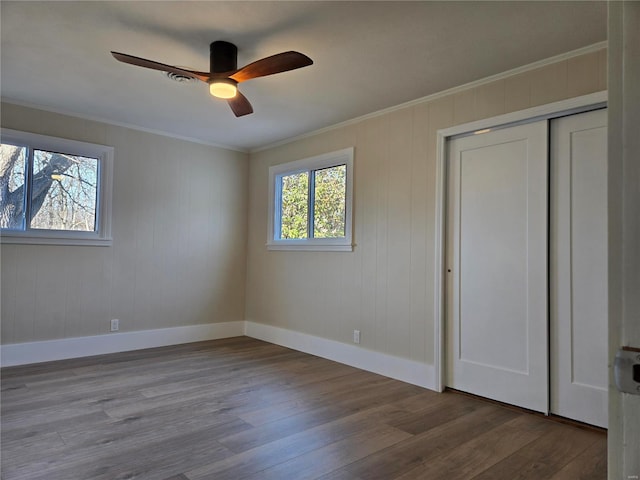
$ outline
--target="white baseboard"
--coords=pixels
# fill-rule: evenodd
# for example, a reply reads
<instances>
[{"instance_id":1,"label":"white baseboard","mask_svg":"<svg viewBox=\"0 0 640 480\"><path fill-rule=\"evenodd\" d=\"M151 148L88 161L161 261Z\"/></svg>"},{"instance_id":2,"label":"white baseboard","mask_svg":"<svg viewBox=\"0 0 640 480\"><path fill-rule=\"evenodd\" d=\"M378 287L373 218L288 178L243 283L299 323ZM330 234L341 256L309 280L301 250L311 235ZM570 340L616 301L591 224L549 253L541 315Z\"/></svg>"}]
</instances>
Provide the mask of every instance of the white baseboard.
<instances>
[{"instance_id":1,"label":"white baseboard","mask_svg":"<svg viewBox=\"0 0 640 480\"><path fill-rule=\"evenodd\" d=\"M69 338L64 339L3 345L0 352L0 362L3 367L21 365L119 352L164 346L238 336L244 335L244 321L228 322L129 332L115 333L93 336Z\"/></svg>"},{"instance_id":2,"label":"white baseboard","mask_svg":"<svg viewBox=\"0 0 640 480\"><path fill-rule=\"evenodd\" d=\"M361 347L281 328L249 321L230 322L118 333L44 341L13 344L6 344L0 347L0 364L5 367L105 354L246 335L258 339L297 350L426 388L436 390L435 370L434 366L419 362L369 350Z\"/></svg>"},{"instance_id":3,"label":"white baseboard","mask_svg":"<svg viewBox=\"0 0 640 480\"><path fill-rule=\"evenodd\" d=\"M436 391L435 371L434 366L419 362L369 350L356 346L290 330L249 321L245 321L245 334L250 337L262 340L328 359L364 370L369 371Z\"/></svg>"}]
</instances>

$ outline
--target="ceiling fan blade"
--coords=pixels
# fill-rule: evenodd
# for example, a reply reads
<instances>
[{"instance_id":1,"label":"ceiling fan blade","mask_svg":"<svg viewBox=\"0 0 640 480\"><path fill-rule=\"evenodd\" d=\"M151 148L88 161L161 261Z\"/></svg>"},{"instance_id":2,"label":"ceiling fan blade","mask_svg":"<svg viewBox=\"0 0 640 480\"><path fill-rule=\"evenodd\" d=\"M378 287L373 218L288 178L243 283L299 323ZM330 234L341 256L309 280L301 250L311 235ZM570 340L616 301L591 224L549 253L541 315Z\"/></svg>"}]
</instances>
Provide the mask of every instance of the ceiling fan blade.
<instances>
[{"instance_id":1,"label":"ceiling fan blade","mask_svg":"<svg viewBox=\"0 0 640 480\"><path fill-rule=\"evenodd\" d=\"M112 51L111 53L115 59L121 62L133 65L156 70L172 73L179 75L185 76L207 82L209 78L208 74L187 70L153 61L134 56Z\"/></svg>"},{"instance_id":2,"label":"ceiling fan blade","mask_svg":"<svg viewBox=\"0 0 640 480\"><path fill-rule=\"evenodd\" d=\"M313 61L305 55L294 51L288 51L258 60L240 69L235 73L229 77L239 83L245 81L255 78L275 74L300 68L307 66L312 65Z\"/></svg>"},{"instance_id":3,"label":"ceiling fan blade","mask_svg":"<svg viewBox=\"0 0 640 480\"><path fill-rule=\"evenodd\" d=\"M238 117L253 113L253 109L250 103L247 98L238 91L237 90L236 96L228 100L228 103L236 117Z\"/></svg>"}]
</instances>

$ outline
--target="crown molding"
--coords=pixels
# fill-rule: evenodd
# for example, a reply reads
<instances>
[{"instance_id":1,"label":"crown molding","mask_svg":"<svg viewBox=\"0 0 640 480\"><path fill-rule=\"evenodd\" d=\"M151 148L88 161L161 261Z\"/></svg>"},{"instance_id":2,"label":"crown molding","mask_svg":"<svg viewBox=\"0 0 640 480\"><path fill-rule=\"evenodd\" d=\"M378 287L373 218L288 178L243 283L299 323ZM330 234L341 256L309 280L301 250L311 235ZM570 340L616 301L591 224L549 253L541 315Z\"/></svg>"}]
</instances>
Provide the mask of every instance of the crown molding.
<instances>
[{"instance_id":1,"label":"crown molding","mask_svg":"<svg viewBox=\"0 0 640 480\"><path fill-rule=\"evenodd\" d=\"M282 140L270 144L265 146L254 148L249 150L250 154L256 153L270 149L351 125L373 118L388 114L395 111L422 104L499 80L504 79L522 73L540 68L548 65L607 48L607 41L603 41L591 45L567 52L490 76L413 100L367 114L336 124Z\"/></svg>"},{"instance_id":2,"label":"crown molding","mask_svg":"<svg viewBox=\"0 0 640 480\"><path fill-rule=\"evenodd\" d=\"M102 118L100 117L82 114L53 107L34 104L35 103L26 102L5 97L1 97L0 101L5 104L14 105L72 117L129 129L194 143L222 149L244 153L249 153L249 150L216 143L204 141L196 138L178 135L170 132L142 127L124 122L119 122Z\"/></svg>"}]
</instances>

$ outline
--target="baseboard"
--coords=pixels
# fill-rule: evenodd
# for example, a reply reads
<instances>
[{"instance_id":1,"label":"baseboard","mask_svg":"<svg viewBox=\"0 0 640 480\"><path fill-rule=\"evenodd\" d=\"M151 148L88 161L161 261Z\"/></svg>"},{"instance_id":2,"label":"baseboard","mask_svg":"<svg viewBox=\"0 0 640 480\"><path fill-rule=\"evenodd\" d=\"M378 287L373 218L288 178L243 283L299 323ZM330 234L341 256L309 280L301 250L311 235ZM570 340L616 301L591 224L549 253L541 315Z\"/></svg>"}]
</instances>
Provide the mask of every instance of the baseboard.
<instances>
[{"instance_id":1,"label":"baseboard","mask_svg":"<svg viewBox=\"0 0 640 480\"><path fill-rule=\"evenodd\" d=\"M2 345L0 352L0 363L4 367L29 364L127 351L193 342L231 337L244 335L244 321L229 322L208 324L109 334L44 341Z\"/></svg>"},{"instance_id":2,"label":"baseboard","mask_svg":"<svg viewBox=\"0 0 640 480\"><path fill-rule=\"evenodd\" d=\"M435 370L434 366L419 362L369 350L364 348L286 329L258 323L245 321L245 332L247 336L290 348L338 362L433 390L436 390Z\"/></svg>"},{"instance_id":3,"label":"baseboard","mask_svg":"<svg viewBox=\"0 0 640 480\"><path fill-rule=\"evenodd\" d=\"M435 371L434 366L366 349L361 347L281 328L249 321L229 322L109 334L44 341L2 345L0 349L0 364L5 367L105 354L186 343L245 335L314 355L430 389L436 390Z\"/></svg>"}]
</instances>

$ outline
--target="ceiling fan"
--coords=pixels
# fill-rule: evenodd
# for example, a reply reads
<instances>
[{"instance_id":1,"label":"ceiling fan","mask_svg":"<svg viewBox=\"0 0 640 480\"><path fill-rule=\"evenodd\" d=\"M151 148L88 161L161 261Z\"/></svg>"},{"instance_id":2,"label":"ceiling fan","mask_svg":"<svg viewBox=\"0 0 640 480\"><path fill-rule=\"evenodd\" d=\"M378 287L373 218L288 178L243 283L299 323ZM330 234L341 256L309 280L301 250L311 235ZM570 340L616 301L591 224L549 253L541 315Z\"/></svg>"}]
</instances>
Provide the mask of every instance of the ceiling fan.
<instances>
[{"instance_id":1,"label":"ceiling fan","mask_svg":"<svg viewBox=\"0 0 640 480\"><path fill-rule=\"evenodd\" d=\"M313 61L305 55L294 51L285 52L264 58L251 63L239 69L237 67L237 48L234 44L224 41L216 41L210 44L210 72L193 71L117 52L111 52L114 58L121 62L133 65L166 72L177 76L186 77L202 81L210 85L210 94L216 97L226 99L234 114L238 117L252 113L253 109L247 98L238 91L237 84L255 78L280 73L312 65Z\"/></svg>"}]
</instances>

